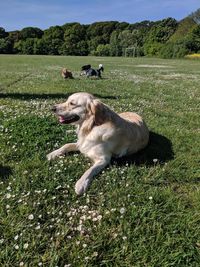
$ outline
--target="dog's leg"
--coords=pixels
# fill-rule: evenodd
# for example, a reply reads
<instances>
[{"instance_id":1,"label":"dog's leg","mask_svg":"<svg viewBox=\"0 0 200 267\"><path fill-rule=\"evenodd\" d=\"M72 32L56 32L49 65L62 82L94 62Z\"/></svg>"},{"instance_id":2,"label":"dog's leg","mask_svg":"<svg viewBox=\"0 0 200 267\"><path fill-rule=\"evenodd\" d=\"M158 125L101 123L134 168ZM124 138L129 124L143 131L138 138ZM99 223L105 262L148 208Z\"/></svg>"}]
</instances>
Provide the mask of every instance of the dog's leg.
<instances>
[{"instance_id":1,"label":"dog's leg","mask_svg":"<svg viewBox=\"0 0 200 267\"><path fill-rule=\"evenodd\" d=\"M50 160L56 159L55 158L65 154L65 153L74 151L78 151L77 143L69 143L67 144L66 144L60 148L56 150L55 150L47 155L47 159Z\"/></svg>"},{"instance_id":2,"label":"dog's leg","mask_svg":"<svg viewBox=\"0 0 200 267\"><path fill-rule=\"evenodd\" d=\"M83 195L81 194L85 193L91 182L94 176L98 174L100 172L105 168L105 166L109 164L110 160L111 157L106 157L108 158L104 158L95 162L93 166L88 169L76 183L75 188L75 192L79 195Z\"/></svg>"}]
</instances>

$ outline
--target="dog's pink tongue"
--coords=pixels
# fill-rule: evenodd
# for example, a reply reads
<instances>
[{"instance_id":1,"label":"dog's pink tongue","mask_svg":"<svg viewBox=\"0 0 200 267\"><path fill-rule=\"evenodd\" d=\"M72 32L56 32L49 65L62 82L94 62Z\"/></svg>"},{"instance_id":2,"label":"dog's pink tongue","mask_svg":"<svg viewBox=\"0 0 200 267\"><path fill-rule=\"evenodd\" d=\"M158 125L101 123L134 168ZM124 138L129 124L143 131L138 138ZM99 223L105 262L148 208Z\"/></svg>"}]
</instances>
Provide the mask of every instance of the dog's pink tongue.
<instances>
[{"instance_id":1,"label":"dog's pink tongue","mask_svg":"<svg viewBox=\"0 0 200 267\"><path fill-rule=\"evenodd\" d=\"M61 116L59 116L59 122L62 123L65 121L63 117Z\"/></svg>"}]
</instances>

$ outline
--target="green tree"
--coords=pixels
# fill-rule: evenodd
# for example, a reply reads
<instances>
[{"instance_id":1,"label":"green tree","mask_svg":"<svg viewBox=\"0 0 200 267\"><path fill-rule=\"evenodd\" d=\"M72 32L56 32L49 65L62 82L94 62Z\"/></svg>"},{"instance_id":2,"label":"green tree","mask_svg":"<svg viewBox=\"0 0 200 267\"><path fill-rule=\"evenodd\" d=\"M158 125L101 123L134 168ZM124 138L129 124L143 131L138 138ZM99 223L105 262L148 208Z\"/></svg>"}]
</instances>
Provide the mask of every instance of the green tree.
<instances>
[{"instance_id":1,"label":"green tree","mask_svg":"<svg viewBox=\"0 0 200 267\"><path fill-rule=\"evenodd\" d=\"M9 32L9 38L14 44L14 42L18 42L20 39L20 31L13 31Z\"/></svg>"},{"instance_id":2,"label":"green tree","mask_svg":"<svg viewBox=\"0 0 200 267\"><path fill-rule=\"evenodd\" d=\"M87 55L88 53L88 46L86 40L86 28L85 26L78 23L73 23L73 24L65 26L66 29L64 35L64 43L62 44L61 53L67 55Z\"/></svg>"},{"instance_id":3,"label":"green tree","mask_svg":"<svg viewBox=\"0 0 200 267\"><path fill-rule=\"evenodd\" d=\"M118 24L118 22L116 21L111 21L109 22L96 22L90 25L89 26L87 29L87 35L89 50L91 54L95 54L97 49L98 45L102 44L103 45L109 44L110 40L110 37L112 33L116 28Z\"/></svg>"},{"instance_id":4,"label":"green tree","mask_svg":"<svg viewBox=\"0 0 200 267\"><path fill-rule=\"evenodd\" d=\"M64 31L62 27L58 26L53 26L48 29L44 31L44 34L41 41L36 41L35 49L35 53L39 53L40 50L43 54L55 55L57 55L61 54L62 47L64 40Z\"/></svg>"},{"instance_id":5,"label":"green tree","mask_svg":"<svg viewBox=\"0 0 200 267\"><path fill-rule=\"evenodd\" d=\"M117 30L122 31L128 28L129 24L130 23L124 22L118 22L116 25L116 29L114 30ZM114 31L113 29L112 33Z\"/></svg>"},{"instance_id":6,"label":"green tree","mask_svg":"<svg viewBox=\"0 0 200 267\"><path fill-rule=\"evenodd\" d=\"M104 35L105 39L104 41L109 41L110 34L116 29L116 25L119 23L116 21L108 21L106 22L96 22L90 25L87 30L87 34L90 39L94 38L95 37Z\"/></svg>"},{"instance_id":7,"label":"green tree","mask_svg":"<svg viewBox=\"0 0 200 267\"><path fill-rule=\"evenodd\" d=\"M40 42L39 40L36 41L34 49L36 54L40 53L45 54L54 55L58 55L59 53L60 47L63 41L63 29L59 26L53 26L48 29L44 31L44 34Z\"/></svg>"},{"instance_id":8,"label":"green tree","mask_svg":"<svg viewBox=\"0 0 200 267\"><path fill-rule=\"evenodd\" d=\"M64 37L65 42L77 43L83 40L85 40L86 32L85 27L82 25L78 23L75 24L71 27L65 30Z\"/></svg>"},{"instance_id":9,"label":"green tree","mask_svg":"<svg viewBox=\"0 0 200 267\"><path fill-rule=\"evenodd\" d=\"M189 35L196 26L197 25L192 18L188 17L186 17L186 18L182 20L179 22L175 32L174 33L169 39L170 42L175 42L185 38L188 34Z\"/></svg>"},{"instance_id":10,"label":"green tree","mask_svg":"<svg viewBox=\"0 0 200 267\"><path fill-rule=\"evenodd\" d=\"M27 28L23 28L20 33L20 39L25 40L28 38L41 38L43 34L43 31L40 29L36 27L25 27Z\"/></svg>"},{"instance_id":11,"label":"green tree","mask_svg":"<svg viewBox=\"0 0 200 267\"><path fill-rule=\"evenodd\" d=\"M99 46L98 44L95 54L97 56L109 56L110 54L110 44L105 44L107 45L100 44Z\"/></svg>"},{"instance_id":12,"label":"green tree","mask_svg":"<svg viewBox=\"0 0 200 267\"><path fill-rule=\"evenodd\" d=\"M192 52L190 45L190 40L186 38L175 42L171 42L164 44L161 48L159 52L159 56L163 58L181 58L188 54Z\"/></svg>"},{"instance_id":13,"label":"green tree","mask_svg":"<svg viewBox=\"0 0 200 267\"><path fill-rule=\"evenodd\" d=\"M8 34L3 27L0 27L0 38L4 38L8 36Z\"/></svg>"},{"instance_id":14,"label":"green tree","mask_svg":"<svg viewBox=\"0 0 200 267\"><path fill-rule=\"evenodd\" d=\"M77 50L76 55L83 56L87 56L89 52L88 49L88 45L87 41L83 40L79 42L78 41L76 48Z\"/></svg>"},{"instance_id":15,"label":"green tree","mask_svg":"<svg viewBox=\"0 0 200 267\"><path fill-rule=\"evenodd\" d=\"M3 39L5 38L0 38L0 54L8 54L13 52L13 46L11 41L7 38Z\"/></svg>"},{"instance_id":16,"label":"green tree","mask_svg":"<svg viewBox=\"0 0 200 267\"><path fill-rule=\"evenodd\" d=\"M122 56L122 47L120 43L119 35L120 31L118 30L114 31L113 31L110 38L110 55L113 56Z\"/></svg>"},{"instance_id":17,"label":"green tree","mask_svg":"<svg viewBox=\"0 0 200 267\"><path fill-rule=\"evenodd\" d=\"M138 46L138 30L125 30L121 32L120 32L118 37L120 44L121 49L122 47L122 52L124 56L126 53L127 48L130 48L136 50Z\"/></svg>"},{"instance_id":18,"label":"green tree","mask_svg":"<svg viewBox=\"0 0 200 267\"><path fill-rule=\"evenodd\" d=\"M197 25L192 31L190 35L188 37L189 41L188 39L188 43L190 40L190 44L188 44L188 47L191 51L196 52L200 51L200 25Z\"/></svg>"},{"instance_id":19,"label":"green tree","mask_svg":"<svg viewBox=\"0 0 200 267\"><path fill-rule=\"evenodd\" d=\"M172 18L168 18L157 23L152 27L145 41L144 47L144 51L146 55L158 55L161 48L162 48L162 44L164 44L168 41L175 31L178 25L176 20Z\"/></svg>"},{"instance_id":20,"label":"green tree","mask_svg":"<svg viewBox=\"0 0 200 267\"><path fill-rule=\"evenodd\" d=\"M53 26L48 29L44 31L44 36L42 36L46 39L59 39L63 40L64 38L64 31L62 27L60 26Z\"/></svg>"},{"instance_id":21,"label":"green tree","mask_svg":"<svg viewBox=\"0 0 200 267\"><path fill-rule=\"evenodd\" d=\"M96 50L98 45L100 44L104 44L104 38L103 40L102 36L97 36L88 41L89 50L91 54L94 54Z\"/></svg>"}]
</instances>

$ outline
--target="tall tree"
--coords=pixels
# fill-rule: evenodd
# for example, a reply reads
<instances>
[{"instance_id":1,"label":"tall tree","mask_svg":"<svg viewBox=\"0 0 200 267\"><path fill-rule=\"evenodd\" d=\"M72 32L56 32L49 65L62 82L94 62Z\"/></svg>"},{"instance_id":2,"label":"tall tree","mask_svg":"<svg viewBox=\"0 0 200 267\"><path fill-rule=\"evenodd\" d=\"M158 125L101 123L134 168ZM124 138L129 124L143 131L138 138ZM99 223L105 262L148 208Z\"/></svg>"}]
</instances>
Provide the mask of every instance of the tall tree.
<instances>
[{"instance_id":1,"label":"tall tree","mask_svg":"<svg viewBox=\"0 0 200 267\"><path fill-rule=\"evenodd\" d=\"M20 37L22 40L26 40L28 38L41 38L43 34L43 31L40 29L36 27L25 27L27 28L23 28L20 33Z\"/></svg>"},{"instance_id":2,"label":"tall tree","mask_svg":"<svg viewBox=\"0 0 200 267\"><path fill-rule=\"evenodd\" d=\"M37 49L42 49L43 53L45 54L54 55L58 55L61 53L61 49L63 44L64 38L64 31L62 27L58 26L53 26L48 29L44 31L44 34L42 38L43 40L42 42L38 42L36 46L37 48L38 46L41 47ZM45 45L45 52L44 49L44 43Z\"/></svg>"},{"instance_id":3,"label":"tall tree","mask_svg":"<svg viewBox=\"0 0 200 267\"><path fill-rule=\"evenodd\" d=\"M44 35L43 37L47 39L59 39L63 40L64 36L64 31L62 27L60 26L51 26L50 28L44 31Z\"/></svg>"},{"instance_id":4,"label":"tall tree","mask_svg":"<svg viewBox=\"0 0 200 267\"><path fill-rule=\"evenodd\" d=\"M166 43L176 30L178 24L176 20L172 18L168 18L156 23L151 29L145 41L144 48L145 54L154 55L158 55L160 48L161 50L162 44Z\"/></svg>"},{"instance_id":5,"label":"tall tree","mask_svg":"<svg viewBox=\"0 0 200 267\"><path fill-rule=\"evenodd\" d=\"M120 31L118 30L116 30L112 32L110 39L110 55L113 56L121 56L122 54L122 48L119 37Z\"/></svg>"},{"instance_id":6,"label":"tall tree","mask_svg":"<svg viewBox=\"0 0 200 267\"><path fill-rule=\"evenodd\" d=\"M65 28L66 29L64 35L64 42L61 49L62 53L62 54L69 55L87 55L88 53L88 46L86 40L86 28L85 26L80 24L81 23L75 23Z\"/></svg>"}]
</instances>

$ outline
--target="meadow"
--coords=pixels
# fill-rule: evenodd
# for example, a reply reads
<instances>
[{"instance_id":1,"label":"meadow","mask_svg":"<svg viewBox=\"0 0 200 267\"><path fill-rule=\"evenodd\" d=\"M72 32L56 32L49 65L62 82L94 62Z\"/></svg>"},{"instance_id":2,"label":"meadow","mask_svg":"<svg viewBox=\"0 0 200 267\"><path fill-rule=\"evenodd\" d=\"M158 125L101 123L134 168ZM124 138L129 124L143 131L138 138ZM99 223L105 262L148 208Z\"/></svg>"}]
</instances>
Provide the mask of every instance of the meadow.
<instances>
[{"instance_id":1,"label":"meadow","mask_svg":"<svg viewBox=\"0 0 200 267\"><path fill-rule=\"evenodd\" d=\"M200 267L200 169L199 165L200 139L200 105L200 61L187 59L177 60L167 60L148 58L75 57L53 56L28 56L0 55L0 266L11 267L19 266L74 267L97 266L113 267L166 267L170 266L183 267ZM73 126L60 125L50 110L53 104L64 101L71 93L85 91L93 94L117 112L134 111L143 116L151 132L149 146L135 155L113 160L105 170L95 178L87 193L79 198L74 191L74 184L91 163L82 155L77 153L68 155L51 162L46 161L46 154L67 142L76 141L76 136ZM88 79L80 74L80 66L91 63L94 68L101 62L105 68L102 79ZM64 66L73 72L75 78L71 80L62 80L61 70Z\"/></svg>"}]
</instances>

